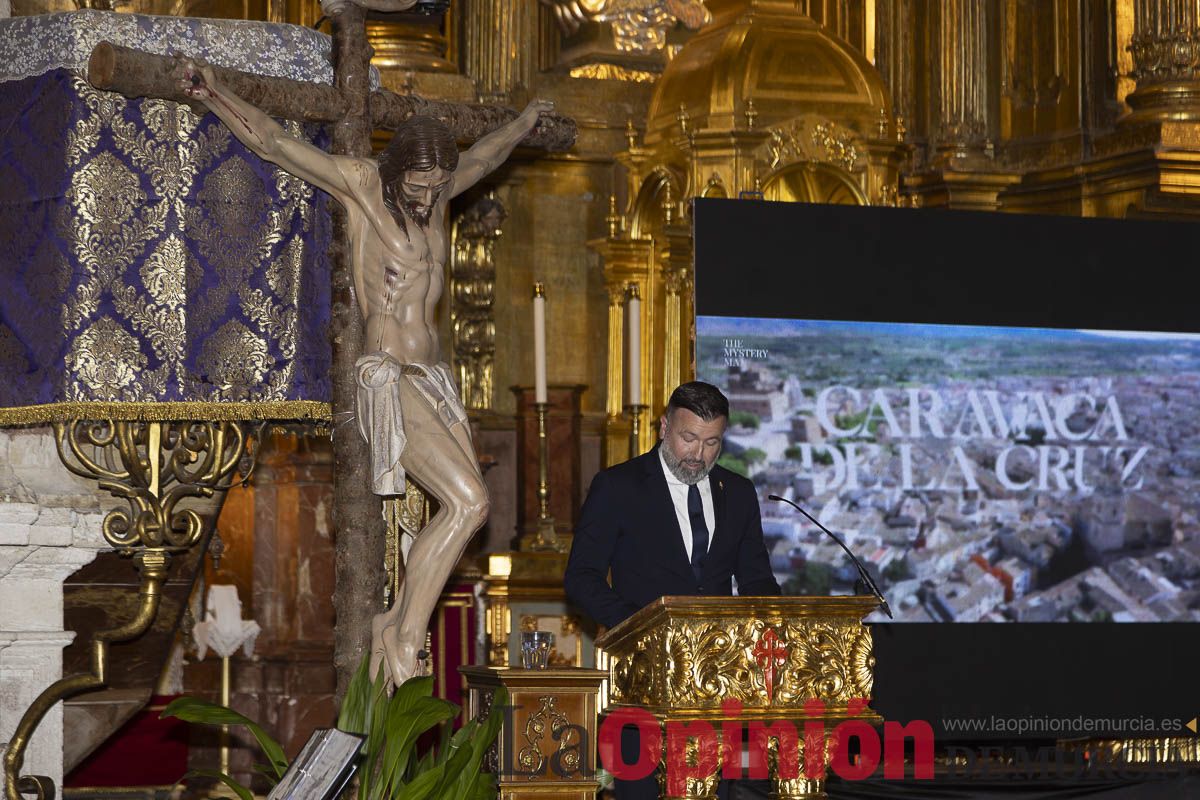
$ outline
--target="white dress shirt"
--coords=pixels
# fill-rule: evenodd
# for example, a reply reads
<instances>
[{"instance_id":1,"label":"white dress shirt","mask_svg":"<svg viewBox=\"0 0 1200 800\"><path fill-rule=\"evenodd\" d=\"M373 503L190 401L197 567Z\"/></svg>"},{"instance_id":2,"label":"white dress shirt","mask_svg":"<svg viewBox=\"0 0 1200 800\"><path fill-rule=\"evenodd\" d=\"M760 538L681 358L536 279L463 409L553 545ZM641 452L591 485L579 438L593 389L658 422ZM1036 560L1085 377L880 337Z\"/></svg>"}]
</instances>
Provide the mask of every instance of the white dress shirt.
<instances>
[{"instance_id":1,"label":"white dress shirt","mask_svg":"<svg viewBox=\"0 0 1200 800\"><path fill-rule=\"evenodd\" d=\"M676 513L677 520L689 561L692 557L693 539L687 500L689 485L682 482L671 472L665 460L661 445L659 451L660 460ZM706 526L709 532L708 545L710 549L715 532L715 513L710 480L707 476L698 483Z\"/></svg>"}]
</instances>

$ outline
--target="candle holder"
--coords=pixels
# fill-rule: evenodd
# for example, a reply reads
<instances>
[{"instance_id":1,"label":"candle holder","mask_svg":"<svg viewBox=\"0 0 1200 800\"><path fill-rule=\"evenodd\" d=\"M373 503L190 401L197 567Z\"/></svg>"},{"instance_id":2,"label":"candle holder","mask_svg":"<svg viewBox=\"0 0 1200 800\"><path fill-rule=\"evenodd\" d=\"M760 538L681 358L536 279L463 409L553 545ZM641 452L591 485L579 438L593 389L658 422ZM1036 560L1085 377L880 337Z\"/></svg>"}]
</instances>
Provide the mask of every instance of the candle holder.
<instances>
[{"instance_id":1,"label":"candle holder","mask_svg":"<svg viewBox=\"0 0 1200 800\"><path fill-rule=\"evenodd\" d=\"M638 404L627 404L624 409L625 413L630 417L631 424L630 435L630 458L641 455L640 438L642 412L648 407L646 405Z\"/></svg>"},{"instance_id":2,"label":"candle holder","mask_svg":"<svg viewBox=\"0 0 1200 800\"><path fill-rule=\"evenodd\" d=\"M539 511L535 536L531 544L531 549L537 551L558 551L562 549L556 532L553 518L549 515L549 501L550 493L548 475L548 440L546 418L549 404L545 402L536 402L534 406L537 419L539 458L539 479L537 492Z\"/></svg>"}]
</instances>

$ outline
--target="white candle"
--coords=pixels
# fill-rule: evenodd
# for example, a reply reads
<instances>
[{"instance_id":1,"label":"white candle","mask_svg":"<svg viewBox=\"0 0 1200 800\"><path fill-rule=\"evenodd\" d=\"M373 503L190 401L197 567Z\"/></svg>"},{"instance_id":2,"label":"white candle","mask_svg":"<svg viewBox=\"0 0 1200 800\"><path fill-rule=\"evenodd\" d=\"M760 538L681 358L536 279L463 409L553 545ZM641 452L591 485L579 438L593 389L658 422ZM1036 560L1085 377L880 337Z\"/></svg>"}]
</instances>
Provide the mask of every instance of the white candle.
<instances>
[{"instance_id":1,"label":"white candle","mask_svg":"<svg viewBox=\"0 0 1200 800\"><path fill-rule=\"evenodd\" d=\"M636 284L631 284L628 302L628 345L629 349L628 360L628 402L632 405L639 405L641 401L640 314L640 294Z\"/></svg>"},{"instance_id":2,"label":"white candle","mask_svg":"<svg viewBox=\"0 0 1200 800\"><path fill-rule=\"evenodd\" d=\"M540 281L534 284L534 296L533 301L534 313L535 389L535 403L547 403L546 364L546 342L545 299L544 286Z\"/></svg>"}]
</instances>

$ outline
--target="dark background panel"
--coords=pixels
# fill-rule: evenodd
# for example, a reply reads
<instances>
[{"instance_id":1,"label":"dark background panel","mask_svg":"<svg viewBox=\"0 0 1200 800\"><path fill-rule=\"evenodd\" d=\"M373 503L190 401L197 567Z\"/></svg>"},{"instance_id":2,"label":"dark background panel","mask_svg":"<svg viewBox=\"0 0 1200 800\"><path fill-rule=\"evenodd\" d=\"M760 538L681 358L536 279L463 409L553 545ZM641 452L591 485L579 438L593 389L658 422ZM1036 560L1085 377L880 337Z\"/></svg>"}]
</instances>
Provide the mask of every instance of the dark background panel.
<instances>
[{"instance_id":1,"label":"dark background panel","mask_svg":"<svg viewBox=\"0 0 1200 800\"><path fill-rule=\"evenodd\" d=\"M784 318L1200 332L1200 317L1186 268L1200 247L1200 227L1186 223L1090 219L940 210L869 208L749 201L701 199L694 201L697 315Z\"/></svg>"},{"instance_id":2,"label":"dark background panel","mask_svg":"<svg viewBox=\"0 0 1200 800\"><path fill-rule=\"evenodd\" d=\"M1200 242L1198 227L1182 223L1080 219L935 210L864 208L726 200L696 200L694 208L697 314L719 316L1200 332L1194 292L1186 289L1182 264L1189 263ZM874 705L887 719L930 721L939 739L1014 739L1010 731L950 734L942 725L943 718L1042 717L1129 720L1189 720L1200 714L1200 683L1193 678L1200 659L1200 626L1192 624L1036 624L875 624L876 680ZM1025 738L1047 739L1046 732L1028 732ZM1182 733L1165 728L1139 733Z\"/></svg>"}]
</instances>

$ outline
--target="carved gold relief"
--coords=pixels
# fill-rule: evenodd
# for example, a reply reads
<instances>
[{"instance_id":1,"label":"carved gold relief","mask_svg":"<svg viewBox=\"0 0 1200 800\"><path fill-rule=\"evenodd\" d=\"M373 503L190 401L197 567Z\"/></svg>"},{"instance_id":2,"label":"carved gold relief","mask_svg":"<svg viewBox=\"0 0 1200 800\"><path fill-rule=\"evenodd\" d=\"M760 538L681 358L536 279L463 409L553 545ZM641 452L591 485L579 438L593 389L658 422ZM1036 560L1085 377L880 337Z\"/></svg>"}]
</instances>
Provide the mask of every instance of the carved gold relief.
<instances>
[{"instance_id":1,"label":"carved gold relief","mask_svg":"<svg viewBox=\"0 0 1200 800\"><path fill-rule=\"evenodd\" d=\"M712 16L701 0L540 0L552 11L562 34L569 36L577 32L584 22L612 23L613 43L618 51L640 54L650 54L662 50L666 44L666 34L677 22L694 31L712 20Z\"/></svg>"},{"instance_id":2,"label":"carved gold relief","mask_svg":"<svg viewBox=\"0 0 1200 800\"><path fill-rule=\"evenodd\" d=\"M748 707L800 708L810 699L818 699L832 707L845 707L854 700L871 697L874 663L870 631L854 619L816 616L769 623L763 619L728 620L672 619L638 639L631 652L612 652L612 696L613 702L679 709L717 709L726 699L736 699Z\"/></svg>"},{"instance_id":3,"label":"carved gold relief","mask_svg":"<svg viewBox=\"0 0 1200 800\"><path fill-rule=\"evenodd\" d=\"M644 70L640 70L614 64L604 63L597 63L573 67L569 72L570 77L599 80L618 80L638 83L655 81L659 77L657 73Z\"/></svg>"},{"instance_id":4,"label":"carved gold relief","mask_svg":"<svg viewBox=\"0 0 1200 800\"><path fill-rule=\"evenodd\" d=\"M492 407L496 325L494 312L496 269L494 254L495 244L502 234L502 228L507 212L502 203L490 194L482 198L456 219L452 233L453 243L450 270L450 309L453 340L453 358L463 403L469 409L488 409Z\"/></svg>"},{"instance_id":5,"label":"carved gold relief","mask_svg":"<svg viewBox=\"0 0 1200 800\"><path fill-rule=\"evenodd\" d=\"M522 771L529 772L530 781L545 772L547 757L543 750L544 742L558 742L555 755L556 773L562 778L578 773L581 765L581 743L579 735L579 726L574 725L556 706L557 700L556 696L540 696L538 700L538 709L527 718L522 735L525 742L517 754L518 764Z\"/></svg>"},{"instance_id":6,"label":"carved gold relief","mask_svg":"<svg viewBox=\"0 0 1200 800\"><path fill-rule=\"evenodd\" d=\"M806 116L772 129L768 141L763 145L758 154L759 158L766 162L768 169L773 170L797 161L805 161L832 164L848 172L859 171L862 167L862 154L857 144L854 132L836 123L813 116Z\"/></svg>"}]
</instances>

